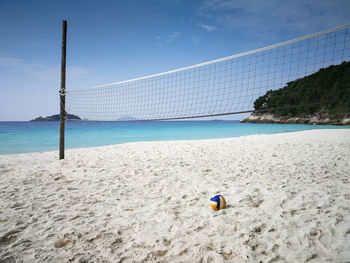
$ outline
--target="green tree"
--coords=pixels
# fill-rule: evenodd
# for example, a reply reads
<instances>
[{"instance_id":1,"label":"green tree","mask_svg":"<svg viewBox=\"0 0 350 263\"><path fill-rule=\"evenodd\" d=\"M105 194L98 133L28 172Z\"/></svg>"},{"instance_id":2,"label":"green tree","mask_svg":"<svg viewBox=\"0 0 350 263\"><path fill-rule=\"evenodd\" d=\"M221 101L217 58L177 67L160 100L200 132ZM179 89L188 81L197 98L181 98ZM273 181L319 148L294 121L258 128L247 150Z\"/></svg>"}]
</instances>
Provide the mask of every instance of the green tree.
<instances>
[{"instance_id":1,"label":"green tree","mask_svg":"<svg viewBox=\"0 0 350 263\"><path fill-rule=\"evenodd\" d=\"M342 117L349 114L350 110L350 62L344 62L338 65L332 65L326 68L321 69L313 74L290 82L284 87L277 90L268 90L265 95L259 97L254 103L255 112L264 112L271 113L277 116L300 117L305 117L311 115L319 115L331 117Z\"/></svg>"}]
</instances>

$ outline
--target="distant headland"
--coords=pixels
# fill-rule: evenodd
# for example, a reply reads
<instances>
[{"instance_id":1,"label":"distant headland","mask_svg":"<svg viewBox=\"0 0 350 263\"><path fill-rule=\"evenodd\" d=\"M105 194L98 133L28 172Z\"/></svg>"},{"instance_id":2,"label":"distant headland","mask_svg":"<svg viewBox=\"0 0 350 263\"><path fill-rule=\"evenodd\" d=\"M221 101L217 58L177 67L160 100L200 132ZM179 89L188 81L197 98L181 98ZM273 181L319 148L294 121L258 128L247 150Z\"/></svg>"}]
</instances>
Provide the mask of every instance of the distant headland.
<instances>
[{"instance_id":1,"label":"distant headland","mask_svg":"<svg viewBox=\"0 0 350 263\"><path fill-rule=\"evenodd\" d=\"M338 65L332 65L326 68L323 68L316 72L308 76L290 82L284 87L277 90L270 90L264 95L255 100L254 105L255 112L242 120L241 122L258 123L281 123L304 124L319 124L342 125L350 125L350 62L344 62Z\"/></svg>"},{"instance_id":2,"label":"distant headland","mask_svg":"<svg viewBox=\"0 0 350 263\"><path fill-rule=\"evenodd\" d=\"M60 114L57 114L55 115L48 116L44 118L45 117L40 116L30 121L59 121L60 119ZM71 114L67 114L67 118L70 120L80 120L82 119L78 116Z\"/></svg>"}]
</instances>

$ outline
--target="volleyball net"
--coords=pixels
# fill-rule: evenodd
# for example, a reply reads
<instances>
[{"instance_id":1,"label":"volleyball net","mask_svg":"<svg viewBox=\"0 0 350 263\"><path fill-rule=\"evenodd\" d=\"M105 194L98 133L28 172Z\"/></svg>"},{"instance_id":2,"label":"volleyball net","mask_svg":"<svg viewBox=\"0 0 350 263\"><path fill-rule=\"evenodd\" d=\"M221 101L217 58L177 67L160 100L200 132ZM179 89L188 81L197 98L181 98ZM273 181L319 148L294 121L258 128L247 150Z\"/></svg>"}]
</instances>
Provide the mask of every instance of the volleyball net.
<instances>
[{"instance_id":1,"label":"volleyball net","mask_svg":"<svg viewBox=\"0 0 350 263\"><path fill-rule=\"evenodd\" d=\"M82 120L99 121L163 120L182 119L215 116L229 115L241 113L254 112L254 101L268 91L282 88L289 82L309 75L316 72L320 69L332 65L336 65L350 60L350 24L343 26L251 51L167 72L90 88L66 91L66 113L79 116Z\"/></svg>"}]
</instances>

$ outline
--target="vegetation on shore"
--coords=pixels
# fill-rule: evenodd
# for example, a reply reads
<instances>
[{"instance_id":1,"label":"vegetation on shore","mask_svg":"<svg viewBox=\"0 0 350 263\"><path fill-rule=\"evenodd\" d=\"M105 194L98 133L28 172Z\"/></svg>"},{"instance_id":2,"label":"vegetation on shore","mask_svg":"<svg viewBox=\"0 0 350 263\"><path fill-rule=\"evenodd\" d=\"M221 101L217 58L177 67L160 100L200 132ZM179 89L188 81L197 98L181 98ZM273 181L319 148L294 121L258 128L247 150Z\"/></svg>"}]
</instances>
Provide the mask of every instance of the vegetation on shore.
<instances>
[{"instance_id":1,"label":"vegetation on shore","mask_svg":"<svg viewBox=\"0 0 350 263\"><path fill-rule=\"evenodd\" d=\"M60 114L55 114L57 115L53 115L45 117L45 118L41 116L36 118L30 121L59 121L60 119ZM70 120L80 120L82 119L78 116L71 114L67 114L67 118Z\"/></svg>"},{"instance_id":2,"label":"vegetation on shore","mask_svg":"<svg viewBox=\"0 0 350 263\"><path fill-rule=\"evenodd\" d=\"M257 112L253 115L267 114L271 114L277 117L287 117L310 118L316 116L319 118L330 118L332 119L348 117L350 112L350 62L344 62L338 65L333 65L322 69L308 76L290 82L284 87L277 90L270 90L264 95L259 97L254 103L254 107Z\"/></svg>"}]
</instances>

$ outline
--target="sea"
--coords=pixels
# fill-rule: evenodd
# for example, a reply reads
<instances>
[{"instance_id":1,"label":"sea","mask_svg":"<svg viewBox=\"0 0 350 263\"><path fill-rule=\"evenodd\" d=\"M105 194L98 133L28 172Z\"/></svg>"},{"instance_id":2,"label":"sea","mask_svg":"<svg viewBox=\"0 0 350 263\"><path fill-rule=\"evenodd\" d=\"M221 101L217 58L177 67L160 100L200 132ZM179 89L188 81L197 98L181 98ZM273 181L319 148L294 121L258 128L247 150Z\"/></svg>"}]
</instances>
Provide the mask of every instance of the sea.
<instances>
[{"instance_id":1,"label":"sea","mask_svg":"<svg viewBox=\"0 0 350 263\"><path fill-rule=\"evenodd\" d=\"M220 138L227 138L259 134L269 134L290 132L315 129L329 129L350 128L349 126L312 125L294 124L259 124L241 123L238 121L231 121L212 120L208 121L151 121L137 122L133 121L129 122L82 122L70 121L66 122L65 137L65 148L69 149L102 146L127 143L130 142L153 141L182 140L194 140ZM58 151L59 139L59 122L0 122L0 155L39 152L54 151Z\"/></svg>"}]
</instances>

